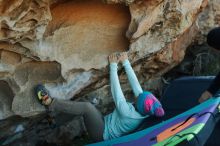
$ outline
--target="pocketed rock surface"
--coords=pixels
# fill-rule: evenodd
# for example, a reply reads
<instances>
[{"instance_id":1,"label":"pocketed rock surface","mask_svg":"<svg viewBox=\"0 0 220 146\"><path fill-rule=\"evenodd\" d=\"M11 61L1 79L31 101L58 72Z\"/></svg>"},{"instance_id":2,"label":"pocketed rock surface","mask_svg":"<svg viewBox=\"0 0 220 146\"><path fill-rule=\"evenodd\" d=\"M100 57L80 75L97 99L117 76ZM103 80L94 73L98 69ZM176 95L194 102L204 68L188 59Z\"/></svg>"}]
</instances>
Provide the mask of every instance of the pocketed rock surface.
<instances>
[{"instance_id":1,"label":"pocketed rock surface","mask_svg":"<svg viewBox=\"0 0 220 146\"><path fill-rule=\"evenodd\" d=\"M130 60L133 67L144 90L149 90L153 92L159 92L161 85L161 76L178 64L183 60L186 48L195 40L200 40L204 43L204 37L211 28L215 26L214 17L220 9L218 0L197 0L108 0L104 1L94 0L13 0L2 0L0 3L0 110L0 119L5 119L12 116L17 115L28 118L45 112L45 108L39 104L34 94L33 87L40 83L45 84L53 97L68 100L84 100L94 101L97 106L103 113L107 113L113 107L109 84L109 69L107 58L111 53L118 52L128 51ZM119 68L119 74L123 90L128 98L132 98L132 93L125 74L121 66Z\"/></svg>"}]
</instances>

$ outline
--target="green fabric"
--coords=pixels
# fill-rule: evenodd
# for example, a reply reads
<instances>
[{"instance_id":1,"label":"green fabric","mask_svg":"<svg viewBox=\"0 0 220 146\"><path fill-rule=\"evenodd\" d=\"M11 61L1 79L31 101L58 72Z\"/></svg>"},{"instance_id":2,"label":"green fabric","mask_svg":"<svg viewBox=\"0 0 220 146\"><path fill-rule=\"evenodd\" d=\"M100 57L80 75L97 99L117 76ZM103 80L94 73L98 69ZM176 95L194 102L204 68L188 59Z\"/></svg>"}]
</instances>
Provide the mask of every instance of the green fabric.
<instances>
[{"instance_id":1,"label":"green fabric","mask_svg":"<svg viewBox=\"0 0 220 146\"><path fill-rule=\"evenodd\" d=\"M186 135L181 138L176 136L171 136L173 137L168 138L165 140L159 143L152 145L155 146L163 146L166 144L168 144L167 146L174 146L178 144L184 140L187 139L189 141L194 138L194 135L190 134L188 135ZM204 123L199 123L201 124L197 124L187 129L186 129L183 131L176 134L177 135L181 136L185 134L191 133L198 134L199 132L205 125ZM169 144L168 143L171 143Z\"/></svg>"}]
</instances>

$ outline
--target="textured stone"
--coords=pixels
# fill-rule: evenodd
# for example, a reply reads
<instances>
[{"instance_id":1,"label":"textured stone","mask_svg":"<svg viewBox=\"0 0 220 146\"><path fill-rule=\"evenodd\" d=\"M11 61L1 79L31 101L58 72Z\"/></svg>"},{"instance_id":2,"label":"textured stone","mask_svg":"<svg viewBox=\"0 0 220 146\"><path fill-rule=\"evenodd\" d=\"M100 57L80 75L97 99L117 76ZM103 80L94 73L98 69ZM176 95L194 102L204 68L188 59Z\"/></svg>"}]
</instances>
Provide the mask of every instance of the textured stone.
<instances>
[{"instance_id":1,"label":"textured stone","mask_svg":"<svg viewBox=\"0 0 220 146\"><path fill-rule=\"evenodd\" d=\"M153 18L156 17L160 18L160 19L153 21L147 17L147 14L145 14L146 18L140 21L139 24L143 23L152 25L150 29L147 28L148 25L140 25L135 33L132 34L136 36L133 38L140 37L134 41L130 46L130 51L133 52L138 52L137 56L135 57L141 58L152 53L154 53L160 50L165 47L165 46L171 42L175 41L176 37L183 34L188 28L192 26L193 23L196 19L195 15L196 16L200 11L203 8L205 1L171 1L168 0L161 3L154 9L158 9L157 16L153 16ZM138 32L139 28L146 31L144 31ZM135 3L131 5L139 5ZM146 29L141 27L146 26ZM153 9L150 6L149 9ZM143 34L145 35L140 35Z\"/></svg>"},{"instance_id":2,"label":"textured stone","mask_svg":"<svg viewBox=\"0 0 220 146\"><path fill-rule=\"evenodd\" d=\"M59 81L61 76L60 73L60 65L56 63L48 62L41 63L39 62L31 62L23 64L16 68L14 75L14 79L16 83L20 88L20 89L15 96L14 101L13 99L12 109L16 114L24 116L30 116L35 114L39 114L39 112L43 112L45 109L43 106L38 103L33 87L40 83L51 82L57 82Z\"/></svg>"},{"instance_id":3,"label":"textured stone","mask_svg":"<svg viewBox=\"0 0 220 146\"><path fill-rule=\"evenodd\" d=\"M30 118L23 118L16 116L14 116L7 119L9 120L4 120L0 121L0 127L1 131L0 132L1 144L5 145L9 144L12 146L27 146L46 145L49 143L55 145L55 144L64 145L71 145L73 140L76 136L82 135L82 134L85 130L82 120L82 118L76 117L75 118L70 115L62 114L61 113L55 116L59 119L57 119L50 116L44 114L39 116L33 116ZM52 117L55 123L51 124L48 120L50 119L50 121Z\"/></svg>"},{"instance_id":4,"label":"textured stone","mask_svg":"<svg viewBox=\"0 0 220 146\"><path fill-rule=\"evenodd\" d=\"M0 22L1 26L0 30L0 40L12 42L14 43L19 41L23 39L31 39L33 40L42 38L43 34L48 23L51 19L50 11L49 6L48 0L13 0L9 1L5 0L1 0L3 1L0 1Z\"/></svg>"},{"instance_id":5,"label":"textured stone","mask_svg":"<svg viewBox=\"0 0 220 146\"><path fill-rule=\"evenodd\" d=\"M34 97L33 88L38 83L45 83L52 96L56 98L69 99L75 96L75 98L86 95L103 87L108 86L108 65L107 56L114 52L121 52L129 49L129 58L134 66L142 83L146 82L147 80L157 78L177 64L182 60L185 53L185 49L191 42L194 38L195 31L190 31L196 29L195 22L199 13L206 6L207 0L182 0L178 1L174 0L123 1L105 1L111 5L95 0L75 1L53 0L48 1L44 0L39 1L33 0L23 1L21 0L8 2L4 0L0 2L1 14L0 18L1 24L0 50L1 54L0 73L0 79L6 80L14 92L15 96L13 100L12 110L23 116L27 116L44 111L43 107L39 105ZM105 95L110 95L108 89ZM97 97L102 97L101 92ZM123 3L123 4L112 4L114 3ZM121 77L123 81L123 73Z\"/></svg>"},{"instance_id":6,"label":"textured stone","mask_svg":"<svg viewBox=\"0 0 220 146\"><path fill-rule=\"evenodd\" d=\"M220 4L219 0L209 0L209 3L205 10L200 14L197 20L198 25L200 33L198 35L196 40L197 40L199 44L204 44L202 43L206 42L206 36L210 30L214 28L214 27L218 27L219 26L217 22L215 20L216 15L219 14L220 14Z\"/></svg>"},{"instance_id":7,"label":"textured stone","mask_svg":"<svg viewBox=\"0 0 220 146\"><path fill-rule=\"evenodd\" d=\"M1 62L5 64L9 64L14 65L19 64L21 60L21 56L19 54L12 52L6 51L2 51L1 54Z\"/></svg>"},{"instance_id":8,"label":"textured stone","mask_svg":"<svg viewBox=\"0 0 220 146\"><path fill-rule=\"evenodd\" d=\"M49 24L45 33L45 39L37 42L25 42L21 42L23 46L32 50L43 60L55 60L61 64L62 64L62 75L65 77L68 72L73 69L83 69L88 70L92 68L99 69L107 65L107 56L112 53L116 51L123 51L127 49L129 43L124 35L128 26L130 18L128 7L121 5L109 5L103 4L97 0L89 1L90 0L82 1L70 1L65 3L57 4L51 7L51 11L53 19Z\"/></svg>"},{"instance_id":9,"label":"textured stone","mask_svg":"<svg viewBox=\"0 0 220 146\"><path fill-rule=\"evenodd\" d=\"M175 41L169 44L164 48L153 56L150 57L145 59L142 59L141 62L134 63L132 66L137 76L143 90L147 90L152 92L158 96L158 99L161 95L162 89L162 83L161 76L172 68L180 63L183 59L185 55L185 51L187 47L191 44L192 39L197 35L198 31L196 25L192 25L189 29L185 31L183 35L179 36ZM109 85L103 86L102 85L104 84L109 84L107 80L106 82L100 84L103 84L101 85L92 85L93 86L101 86L98 90L90 92L83 92L76 96L79 97L83 97L91 102L93 98L97 98L99 102L98 108L104 113L111 111L112 111L112 103L113 101ZM127 79L126 75L123 71L120 75L119 73L120 81L121 85L126 98L129 102L134 100L134 95L130 86ZM95 84L99 84L101 83L97 83ZM89 87L87 88L91 88L93 87Z\"/></svg>"},{"instance_id":10,"label":"textured stone","mask_svg":"<svg viewBox=\"0 0 220 146\"><path fill-rule=\"evenodd\" d=\"M57 83L59 84L53 83L49 83L45 84L46 88L50 91L51 96L58 99L67 99L67 100L72 98L72 97L78 93L87 86L94 82L93 79L94 76L92 72L76 72L71 74L70 80L67 81L69 82Z\"/></svg>"},{"instance_id":11,"label":"textured stone","mask_svg":"<svg viewBox=\"0 0 220 146\"><path fill-rule=\"evenodd\" d=\"M186 75L199 76L211 76L215 75L219 72L220 68L219 67L219 63L220 57L218 51L214 50L215 49L210 49L211 47L207 45L206 41L206 37L209 31L214 28L217 27L219 22L215 21L215 19L216 15L220 13L220 5L219 0L210 0L208 5L204 10L199 16L197 20L197 24L199 33L197 33L197 35L193 42L193 44L189 46L186 52L186 56L185 56L183 61L176 67L168 72L165 77L168 79L166 80L171 80L180 76Z\"/></svg>"},{"instance_id":12,"label":"textured stone","mask_svg":"<svg viewBox=\"0 0 220 146\"><path fill-rule=\"evenodd\" d=\"M0 80L0 88L1 86L0 91L0 120L3 119L4 119L14 114L13 113L11 110L11 107L14 96L12 89L10 87L6 81L4 81Z\"/></svg>"},{"instance_id":13,"label":"textured stone","mask_svg":"<svg viewBox=\"0 0 220 146\"><path fill-rule=\"evenodd\" d=\"M128 51L130 60L141 84L144 90L149 90L158 94L161 86L161 76L181 61L185 54L185 50L192 42L197 34L201 35L196 38L198 40L204 41L204 37L199 37L206 34L209 29L214 26L214 20L215 11L219 10L218 0L211 0L209 6L197 20L199 14L207 4L208 0L136 0L108 0L104 2L97 0L76 0L72 1L60 0L2 0L0 3L0 80L0 84L6 88L8 88L13 92L7 93L0 89L1 103L3 105L1 118L5 118L14 114L20 115L26 117L44 112L45 108L39 104L34 94L33 88L36 84L41 83L45 84L54 98L67 99L88 100L94 103L104 113L111 111L114 107L109 87L108 66L107 56L114 52ZM124 72L121 66L119 68L119 75L123 90L127 98L132 101L134 97L131 90ZM78 134L73 132L71 134L71 139ZM10 98L4 99L8 94L10 94ZM202 30L199 34L197 26Z\"/></svg>"}]
</instances>

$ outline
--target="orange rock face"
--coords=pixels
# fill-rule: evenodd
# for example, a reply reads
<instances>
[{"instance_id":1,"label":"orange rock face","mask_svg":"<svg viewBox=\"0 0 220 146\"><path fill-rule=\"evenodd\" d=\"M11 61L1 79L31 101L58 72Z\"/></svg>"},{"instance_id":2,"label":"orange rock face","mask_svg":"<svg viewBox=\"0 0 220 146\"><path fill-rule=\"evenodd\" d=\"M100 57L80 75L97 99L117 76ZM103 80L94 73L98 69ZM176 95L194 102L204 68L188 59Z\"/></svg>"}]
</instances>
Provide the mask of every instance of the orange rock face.
<instances>
[{"instance_id":1,"label":"orange rock face","mask_svg":"<svg viewBox=\"0 0 220 146\"><path fill-rule=\"evenodd\" d=\"M106 57L110 54L117 51L121 52L128 49L129 42L125 35L130 20L130 16L128 7L121 5L110 5L104 4L99 1L70 1L68 2L55 4L51 6L52 20L49 24L45 33L44 39L41 43L41 47L46 47L47 52L48 51L52 53L48 56L44 51L44 50L37 52L41 58L45 58L50 57L49 61L50 60L56 60L62 64L66 64L63 67L63 74L74 68L78 69L82 68L87 70L93 68L97 69L106 66L107 62ZM37 49L40 46L34 45L33 47ZM75 62L71 64L68 62Z\"/></svg>"},{"instance_id":2,"label":"orange rock face","mask_svg":"<svg viewBox=\"0 0 220 146\"><path fill-rule=\"evenodd\" d=\"M98 0L14 0L10 1L6 0L1 0L0 6L0 80L6 81L15 95L11 102L7 102L14 112L19 115L29 116L45 110L34 100L33 87L38 83L44 83L51 93L52 97L67 99L73 98L77 95L95 95L102 98L104 104L108 104L111 100L111 95L108 88L108 65L107 56L114 52L128 51L130 60L133 65L144 88L147 88L144 83L161 75L179 63L184 56L186 47L191 43L197 31L197 27L195 23L199 14L206 5L207 0L186 0L182 1L172 0L108 0L104 1ZM126 80L122 73L121 77L126 90L130 90Z\"/></svg>"},{"instance_id":3,"label":"orange rock face","mask_svg":"<svg viewBox=\"0 0 220 146\"><path fill-rule=\"evenodd\" d=\"M101 50L109 50L110 53L116 51L122 51L127 49L129 44L128 40L124 35L128 27L130 20L130 15L128 7L122 5L116 4L109 5L101 3L101 1L97 0L86 0L82 1L78 0L79 1L70 1L68 2L55 4L51 6L52 20L49 24L45 33L45 37L57 34L60 28L71 27L72 32L68 32L64 38L67 42L69 38L70 39L74 40L71 45L73 49L79 50L84 49L86 51L104 52ZM75 52L73 50L70 54Z\"/></svg>"}]
</instances>

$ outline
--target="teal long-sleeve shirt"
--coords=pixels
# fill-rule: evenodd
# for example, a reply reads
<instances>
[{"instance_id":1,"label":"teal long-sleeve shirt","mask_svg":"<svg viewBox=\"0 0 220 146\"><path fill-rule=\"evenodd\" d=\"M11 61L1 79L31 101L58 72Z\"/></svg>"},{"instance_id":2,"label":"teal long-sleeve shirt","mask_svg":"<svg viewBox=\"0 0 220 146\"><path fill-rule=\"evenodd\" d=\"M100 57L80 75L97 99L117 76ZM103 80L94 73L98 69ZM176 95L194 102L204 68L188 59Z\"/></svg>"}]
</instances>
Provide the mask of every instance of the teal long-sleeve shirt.
<instances>
[{"instance_id":1,"label":"teal long-sleeve shirt","mask_svg":"<svg viewBox=\"0 0 220 146\"><path fill-rule=\"evenodd\" d=\"M107 140L123 136L131 132L138 127L143 120L149 116L143 116L135 110L135 108L131 103L127 102L122 91L119 80L118 76L117 71L118 70L117 63L111 63L110 66L110 77L111 91L112 95L115 105L115 110L111 113L110 114L105 116L104 119L105 123L105 127L103 135L103 140ZM128 60L125 60L123 63L127 76L135 96L137 97L139 94L143 92L143 91L132 68Z\"/></svg>"}]
</instances>

